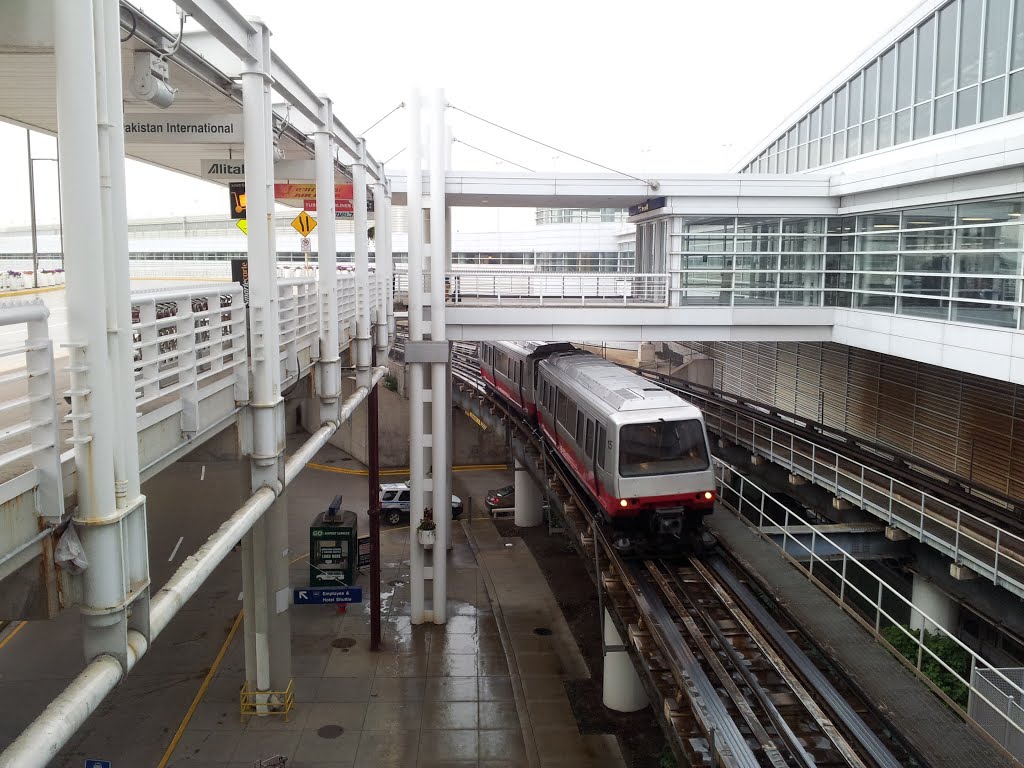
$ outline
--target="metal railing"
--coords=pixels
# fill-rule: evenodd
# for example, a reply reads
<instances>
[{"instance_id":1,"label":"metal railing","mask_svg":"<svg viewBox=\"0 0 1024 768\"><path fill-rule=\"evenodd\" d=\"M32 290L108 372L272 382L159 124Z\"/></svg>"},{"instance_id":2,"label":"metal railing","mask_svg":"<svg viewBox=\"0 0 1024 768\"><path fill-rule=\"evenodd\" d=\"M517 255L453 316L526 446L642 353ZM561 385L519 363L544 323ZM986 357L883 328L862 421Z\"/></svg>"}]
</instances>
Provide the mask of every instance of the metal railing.
<instances>
[{"instance_id":1,"label":"metal railing","mask_svg":"<svg viewBox=\"0 0 1024 768\"><path fill-rule=\"evenodd\" d=\"M553 272L532 272L512 271L490 272L460 271L446 274L446 303L516 304L570 306L666 306L668 302L668 274Z\"/></svg>"},{"instance_id":2,"label":"metal railing","mask_svg":"<svg viewBox=\"0 0 1024 768\"><path fill-rule=\"evenodd\" d=\"M819 446L791 432L734 411L724 411L698 395L688 394L688 398L699 403L704 411L708 429L743 446L857 506L948 556L954 560L1019 596L1024 596L1024 538L1008 532L991 522L854 460Z\"/></svg>"},{"instance_id":3,"label":"metal railing","mask_svg":"<svg viewBox=\"0 0 1024 768\"><path fill-rule=\"evenodd\" d=\"M915 659L902 658L924 679L923 664L933 663L952 676L974 696L993 710L992 716L1001 718L1009 732L1024 734L1024 728L1008 711L1003 696L1012 696L1019 701L1024 694L1021 687L946 630L829 537L817 531L814 525L771 496L768 492L744 476L734 467L716 458L714 462L720 501L734 511L761 534L762 538L779 546L791 562L831 595L842 608L855 617L878 638L885 641L882 630L897 627L901 635L911 641L915 650ZM970 659L969 669L956 669L927 646L925 633L905 626L914 623L915 616L920 618L921 625L946 640ZM989 683L981 687L975 685L976 672L983 672ZM826 558L817 554L819 542L829 545L829 554ZM993 697L991 683L997 681L1004 693ZM799 536L791 532L791 525L803 528ZM806 542L806 529L811 531L810 539ZM765 531L765 527L771 529L771 537ZM773 537L781 537L780 545Z\"/></svg>"},{"instance_id":4,"label":"metal railing","mask_svg":"<svg viewBox=\"0 0 1024 768\"><path fill-rule=\"evenodd\" d=\"M63 498L56 400L56 382L53 359L53 348L48 329L48 309L40 302L11 303L0 304L0 326L7 330L21 325L25 330L24 342L4 346L0 353L3 363L0 381L4 394L0 409L3 426L0 432L0 470L6 476L16 472L21 482L4 482L0 502L5 504L13 498L34 488L36 492L36 507L41 517L51 524L60 520L63 514ZM10 530L12 534L30 539L40 534L37 522L33 520L30 527L22 531ZM20 473L17 468L31 464L31 468Z\"/></svg>"},{"instance_id":5,"label":"metal railing","mask_svg":"<svg viewBox=\"0 0 1024 768\"><path fill-rule=\"evenodd\" d=\"M136 407L142 408L168 396L187 390L198 390L209 380L231 373L242 382L247 382L246 317L242 286L231 284L214 288L132 293L132 304Z\"/></svg>"},{"instance_id":6,"label":"metal railing","mask_svg":"<svg viewBox=\"0 0 1024 768\"><path fill-rule=\"evenodd\" d=\"M318 344L320 323L317 310L318 302L318 287L316 281L311 277L278 280L280 340L281 357L284 363L282 375L282 385L287 385L293 382L301 372L304 361L307 365L319 356Z\"/></svg>"}]
</instances>

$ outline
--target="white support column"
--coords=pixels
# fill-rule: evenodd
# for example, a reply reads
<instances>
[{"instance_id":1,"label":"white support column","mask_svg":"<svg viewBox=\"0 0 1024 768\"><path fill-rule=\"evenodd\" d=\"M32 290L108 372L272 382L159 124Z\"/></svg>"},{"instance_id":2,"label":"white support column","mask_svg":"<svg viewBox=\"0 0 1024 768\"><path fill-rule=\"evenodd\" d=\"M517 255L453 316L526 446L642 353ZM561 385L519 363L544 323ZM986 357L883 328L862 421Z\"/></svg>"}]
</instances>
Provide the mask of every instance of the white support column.
<instances>
[{"instance_id":1,"label":"white support column","mask_svg":"<svg viewBox=\"0 0 1024 768\"><path fill-rule=\"evenodd\" d=\"M447 583L446 579L447 545L451 523L450 464L448 446L448 435L451 417L449 390L448 354L446 349L443 362L431 362L432 466L433 504L437 543L433 555L433 618L436 625L446 622ZM430 298L431 342L446 342L445 315L446 229L445 186L446 172L445 162L446 154L445 105L443 89L435 91L431 111L431 138L430 193L431 218L430 273Z\"/></svg>"},{"instance_id":2,"label":"white support column","mask_svg":"<svg viewBox=\"0 0 1024 768\"><path fill-rule=\"evenodd\" d=\"M386 184L382 178L373 185L374 196L375 246L375 269L374 273L376 286L374 312L371 318L374 326L373 335L373 342L376 349L379 363L384 362L388 346L388 331L387 318L389 295L389 272L387 263L390 259L390 243L387 236L387 225L384 219L390 212L386 202L387 194Z\"/></svg>"},{"instance_id":3,"label":"white support column","mask_svg":"<svg viewBox=\"0 0 1024 768\"><path fill-rule=\"evenodd\" d=\"M956 633L958 621L958 605L951 597L941 590L930 580L914 571L912 585L912 602L917 610L911 612L910 627L915 630L925 629L930 632L936 632L936 624L951 633ZM927 622L922 614L926 615L932 620Z\"/></svg>"},{"instance_id":4,"label":"white support column","mask_svg":"<svg viewBox=\"0 0 1024 768\"><path fill-rule=\"evenodd\" d=\"M625 650L606 650L604 658L603 681L603 704L610 709L621 712L634 712L644 708L648 703L647 694L628 654ZM623 642L611 617L606 609L604 616L604 642L606 646L619 647L623 646Z\"/></svg>"},{"instance_id":5,"label":"white support column","mask_svg":"<svg viewBox=\"0 0 1024 768\"><path fill-rule=\"evenodd\" d=\"M393 257L392 220L392 204L390 186L387 184L385 194L382 200L383 212L378 214L378 226L384 227L384 235L378 242L378 259L383 261L384 267L384 297L387 329L389 344L394 338L396 330L396 323L394 311L395 274Z\"/></svg>"},{"instance_id":6,"label":"white support column","mask_svg":"<svg viewBox=\"0 0 1024 768\"><path fill-rule=\"evenodd\" d=\"M514 487L515 509L514 518L516 527L533 527L541 524L543 520L543 499L540 489L529 474L525 467L516 459L514 463Z\"/></svg>"},{"instance_id":7,"label":"white support column","mask_svg":"<svg viewBox=\"0 0 1024 768\"><path fill-rule=\"evenodd\" d=\"M83 577L84 652L88 660L109 652L127 670L127 605L131 600L130 575L141 560L128 554L135 537L121 527L125 520L115 498L114 451L118 425L107 335L107 313L96 310L117 298L113 286L107 287L103 268L105 239L104 213L111 210L101 203L100 113L97 100L103 96L106 115L107 59L103 43L108 25L104 20L108 7L72 0L58 0L54 15L57 103L58 146L65 239L65 266L68 276L67 299L72 369L72 411L79 506L75 518L90 564ZM104 157L109 158L109 143L104 142Z\"/></svg>"},{"instance_id":8,"label":"white support column","mask_svg":"<svg viewBox=\"0 0 1024 768\"><path fill-rule=\"evenodd\" d=\"M364 140L358 139L359 157L352 162L353 192L354 254L356 285L356 385L362 387L369 387L370 379L371 345L371 321L372 315L369 300L369 273L367 219L366 153Z\"/></svg>"},{"instance_id":9,"label":"white support column","mask_svg":"<svg viewBox=\"0 0 1024 768\"><path fill-rule=\"evenodd\" d=\"M321 123L314 131L317 195L317 209L321 220L318 233L318 288L320 307L320 358L319 365L320 422L338 420L341 380L340 376L337 259L335 218L334 169L333 110L331 100L323 95L320 115Z\"/></svg>"},{"instance_id":10,"label":"white support column","mask_svg":"<svg viewBox=\"0 0 1024 768\"><path fill-rule=\"evenodd\" d=\"M425 609L425 586L424 551L419 543L416 530L423 517L425 476L424 457L424 366L413 362L409 367L410 433L410 577L411 620L413 624L423 624ZM423 341L423 238L420 93L414 89L408 103L410 122L408 191L407 196L408 244L408 312L409 346Z\"/></svg>"},{"instance_id":11,"label":"white support column","mask_svg":"<svg viewBox=\"0 0 1024 768\"><path fill-rule=\"evenodd\" d=\"M251 468L253 490L267 486L279 495L284 485L284 406L281 394L279 303L276 274L276 249L273 216L273 160L269 31L261 21L251 21L260 34L253 42L255 62L242 71L243 122L250 272L250 328L252 377L251 414L254 432ZM288 546L286 504L279 498L244 538L243 555L252 561L243 569L247 679L248 688L258 691L285 690L290 680L290 633L287 593ZM273 706L276 702L262 696L257 702ZM333 199L327 210L333 211Z\"/></svg>"}]
</instances>

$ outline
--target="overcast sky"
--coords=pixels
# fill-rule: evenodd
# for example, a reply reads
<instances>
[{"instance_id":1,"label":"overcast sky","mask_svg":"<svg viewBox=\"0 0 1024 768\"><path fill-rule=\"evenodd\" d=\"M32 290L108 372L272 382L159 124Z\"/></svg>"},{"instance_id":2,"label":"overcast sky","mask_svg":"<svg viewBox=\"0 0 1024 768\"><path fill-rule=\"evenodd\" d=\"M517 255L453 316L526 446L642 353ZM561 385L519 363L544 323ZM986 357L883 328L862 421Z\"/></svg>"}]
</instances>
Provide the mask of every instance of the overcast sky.
<instances>
[{"instance_id":1,"label":"overcast sky","mask_svg":"<svg viewBox=\"0 0 1024 768\"><path fill-rule=\"evenodd\" d=\"M365 2L321 0L287 3L276 0L235 0L243 15L261 17L273 31L272 47L316 91L332 95L336 114L357 135L407 98L411 87L444 88L451 104L572 153L644 177L660 172L725 172L788 115L917 5L920 0L753 0L613 2L602 0L518 0L514 5L457 0ZM222 188L129 161L129 218L214 213L224 210ZM536 170L583 170L591 166L448 110L454 138ZM0 124L0 155L6 175L0 196L0 225L28 224L25 130ZM402 109L366 134L369 150L379 160L386 160L407 146L408 116ZM39 221L57 220L55 162L37 162L36 167ZM518 170L457 142L452 151L456 170ZM169 29L176 28L175 6L168 0L141 0L142 9ZM36 157L55 157L51 138L34 137L33 152ZM169 192L159 200L134 192L155 184ZM494 228L498 213L477 218L475 227ZM397 170L405 166L404 152L388 166ZM199 27L189 18L186 29Z\"/></svg>"}]
</instances>

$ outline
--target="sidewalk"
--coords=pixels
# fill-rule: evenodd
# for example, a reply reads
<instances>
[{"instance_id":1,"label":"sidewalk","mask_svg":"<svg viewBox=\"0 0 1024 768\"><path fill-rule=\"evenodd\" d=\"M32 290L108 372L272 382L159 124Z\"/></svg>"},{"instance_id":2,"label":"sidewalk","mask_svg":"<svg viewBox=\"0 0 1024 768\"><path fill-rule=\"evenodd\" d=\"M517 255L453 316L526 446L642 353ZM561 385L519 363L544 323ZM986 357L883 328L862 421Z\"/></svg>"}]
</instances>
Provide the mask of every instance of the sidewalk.
<instances>
[{"instance_id":1,"label":"sidewalk","mask_svg":"<svg viewBox=\"0 0 1024 768\"><path fill-rule=\"evenodd\" d=\"M448 624L412 626L409 617L408 528L382 530L383 652L369 652L369 603L350 606L344 614L329 606L292 607L293 665L296 704L288 723L276 717L253 717L243 724L239 717L238 689L245 674L240 628L228 642L222 662L190 720L167 765L195 768L251 768L256 760L283 754L290 768L452 766L504 768L623 765L614 736L580 736L562 681L588 676L582 657L536 562L521 539L501 539L490 519L457 525L449 558ZM309 566L303 560L292 565L292 585L305 585ZM368 580L365 575L357 581L366 589Z\"/></svg>"}]
</instances>

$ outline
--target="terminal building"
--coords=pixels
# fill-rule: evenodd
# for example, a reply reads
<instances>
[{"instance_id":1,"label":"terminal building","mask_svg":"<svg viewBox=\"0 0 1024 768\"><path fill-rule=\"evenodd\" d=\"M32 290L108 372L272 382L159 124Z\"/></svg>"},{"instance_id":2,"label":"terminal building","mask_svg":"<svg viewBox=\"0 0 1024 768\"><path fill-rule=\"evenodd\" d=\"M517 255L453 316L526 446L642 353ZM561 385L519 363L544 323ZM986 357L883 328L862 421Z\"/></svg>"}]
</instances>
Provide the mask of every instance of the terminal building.
<instances>
[{"instance_id":1,"label":"terminal building","mask_svg":"<svg viewBox=\"0 0 1024 768\"><path fill-rule=\"evenodd\" d=\"M66 268L66 289L0 300L1 384L13 442L0 467L0 700L0 765L182 764L435 765L931 765L1019 766L1024 758L1024 27L1024 0L925 0L721 174L461 173L447 166L444 94L409 97L409 171L393 174L344 126L341 104L313 94L274 53L266 25L245 20L223 0L183 1L179 43L161 59L151 49L175 38L129 2L64 3L50 19L28 0L16 0L0 22L0 119L59 135L65 209L63 226L0 231L0 272ZM128 222L118 161L125 154L194 175L214 146L124 140L121 106L140 124L179 116L175 101L214 104L237 124L250 196L247 237L225 215ZM649 469L682 454L663 422L616 426L678 394L701 410L710 487L667 492ZM321 210L330 206L330 185L351 186L353 215L302 239L270 192L278 143L294 168L307 168ZM697 500L709 508L696 537L664 558L628 557L615 516L637 508L643 534L663 534L658 517L692 513ZM451 207L505 206L535 209L535 227L516 232L452 232ZM618 460L629 466L635 494L600 485ZM630 373L566 350L567 340L622 364ZM357 565L362 574L333 588L318 586ZM382 500L393 526L377 530Z\"/></svg>"}]
</instances>

